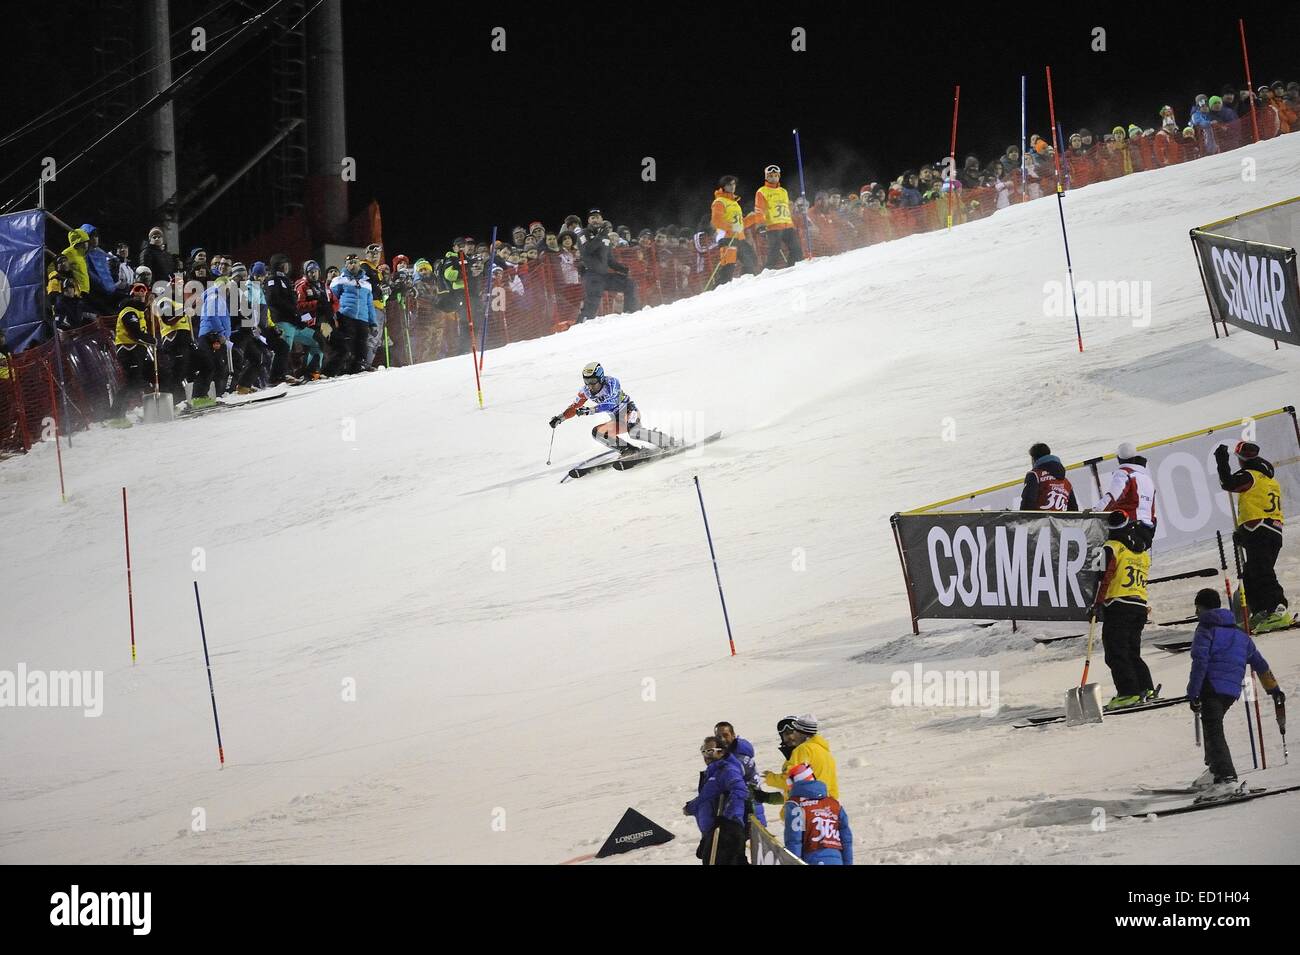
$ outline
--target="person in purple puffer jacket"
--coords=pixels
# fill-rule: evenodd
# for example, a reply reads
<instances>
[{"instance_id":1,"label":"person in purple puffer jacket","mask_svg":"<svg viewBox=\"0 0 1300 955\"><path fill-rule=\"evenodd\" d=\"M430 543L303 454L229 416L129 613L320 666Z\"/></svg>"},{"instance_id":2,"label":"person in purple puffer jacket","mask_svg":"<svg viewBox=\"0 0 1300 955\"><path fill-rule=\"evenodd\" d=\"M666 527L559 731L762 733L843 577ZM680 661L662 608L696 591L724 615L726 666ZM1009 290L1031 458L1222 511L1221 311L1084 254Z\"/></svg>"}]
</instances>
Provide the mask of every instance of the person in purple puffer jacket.
<instances>
[{"instance_id":1,"label":"person in purple puffer jacket","mask_svg":"<svg viewBox=\"0 0 1300 955\"><path fill-rule=\"evenodd\" d=\"M717 738L706 737L700 750L707 767L700 773L698 796L684 805L682 814L694 816L701 833L701 839L696 855L704 865L748 865L745 854L746 826L744 815L748 792L740 762L725 749Z\"/></svg>"},{"instance_id":2,"label":"person in purple puffer jacket","mask_svg":"<svg viewBox=\"0 0 1300 955\"><path fill-rule=\"evenodd\" d=\"M1198 592L1194 601L1198 622L1191 649L1191 669L1186 693L1192 710L1200 715L1204 733L1204 755L1214 786L1225 791L1236 787L1237 777L1224 733L1223 722L1227 711L1240 695L1248 664L1253 668L1267 692L1273 696L1276 705L1281 706L1285 696L1252 639L1237 627L1232 611L1222 608L1218 591L1206 588Z\"/></svg>"},{"instance_id":3,"label":"person in purple puffer jacket","mask_svg":"<svg viewBox=\"0 0 1300 955\"><path fill-rule=\"evenodd\" d=\"M739 761L749 793L745 811L745 821L747 826L749 814L755 815L762 826L766 827L766 820L762 802L755 797L755 791L760 789L762 781L755 760L755 751L752 744L746 739L738 737L732 723L723 721L715 724L715 736L721 745Z\"/></svg>"}]
</instances>

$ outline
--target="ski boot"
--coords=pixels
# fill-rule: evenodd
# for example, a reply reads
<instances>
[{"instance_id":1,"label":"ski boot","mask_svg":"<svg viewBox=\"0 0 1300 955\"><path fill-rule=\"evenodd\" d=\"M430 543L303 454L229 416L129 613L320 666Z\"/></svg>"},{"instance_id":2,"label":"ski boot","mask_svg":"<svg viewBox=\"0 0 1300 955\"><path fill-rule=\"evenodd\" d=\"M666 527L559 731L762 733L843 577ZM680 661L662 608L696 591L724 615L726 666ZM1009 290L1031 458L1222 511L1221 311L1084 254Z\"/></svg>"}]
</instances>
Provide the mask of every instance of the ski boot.
<instances>
[{"instance_id":1,"label":"ski boot","mask_svg":"<svg viewBox=\"0 0 1300 955\"><path fill-rule=\"evenodd\" d=\"M1103 711L1110 712L1131 707L1139 704L1143 701L1141 695L1127 695L1123 696L1116 696L1103 706Z\"/></svg>"},{"instance_id":2,"label":"ski boot","mask_svg":"<svg viewBox=\"0 0 1300 955\"><path fill-rule=\"evenodd\" d=\"M1154 702L1159 699L1160 687L1155 687L1157 688L1144 690L1141 695L1141 702L1144 704Z\"/></svg>"},{"instance_id":3,"label":"ski boot","mask_svg":"<svg viewBox=\"0 0 1300 955\"><path fill-rule=\"evenodd\" d=\"M1252 633L1263 633L1291 626L1294 621L1293 616L1285 605L1279 605L1275 612L1262 614L1257 622L1252 617Z\"/></svg>"}]
</instances>

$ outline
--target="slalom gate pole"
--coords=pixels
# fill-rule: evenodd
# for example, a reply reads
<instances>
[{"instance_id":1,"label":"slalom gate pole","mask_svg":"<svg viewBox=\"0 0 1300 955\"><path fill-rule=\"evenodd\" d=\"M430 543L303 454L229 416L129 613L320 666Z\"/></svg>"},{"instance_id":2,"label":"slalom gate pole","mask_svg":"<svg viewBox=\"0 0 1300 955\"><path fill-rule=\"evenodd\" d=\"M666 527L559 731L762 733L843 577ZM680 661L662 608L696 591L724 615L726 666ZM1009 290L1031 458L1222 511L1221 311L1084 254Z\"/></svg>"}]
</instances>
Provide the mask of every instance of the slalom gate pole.
<instances>
[{"instance_id":1,"label":"slalom gate pole","mask_svg":"<svg viewBox=\"0 0 1300 955\"><path fill-rule=\"evenodd\" d=\"M713 542L712 541L698 476L696 474L694 481L699 499L712 561L720 597L732 657L737 655L727 613Z\"/></svg>"},{"instance_id":2,"label":"slalom gate pole","mask_svg":"<svg viewBox=\"0 0 1300 955\"><path fill-rule=\"evenodd\" d=\"M1249 681L1249 674L1242 680L1242 689L1247 698L1243 705L1248 732L1252 758L1253 769L1259 769L1259 761L1256 749L1254 727L1251 719L1248 699L1253 689Z\"/></svg>"},{"instance_id":3,"label":"slalom gate pole","mask_svg":"<svg viewBox=\"0 0 1300 955\"><path fill-rule=\"evenodd\" d=\"M135 665L137 656L134 627L133 598L132 569L129 542L129 524L127 500L127 489L123 485L122 494L127 585L128 591L128 603L132 665Z\"/></svg>"},{"instance_id":4,"label":"slalom gate pole","mask_svg":"<svg viewBox=\"0 0 1300 955\"><path fill-rule=\"evenodd\" d=\"M1046 69L1047 85L1052 128L1053 148L1056 176L1056 191L1067 264L1067 272L1074 312L1078 349L1081 354L1084 349L1081 334L1081 329L1073 279L1071 258L1068 245L1068 238L1063 209L1063 186L1061 174L1059 147L1057 141L1057 133L1050 65ZM1022 151L1022 163L1024 155Z\"/></svg>"},{"instance_id":5,"label":"slalom gate pole","mask_svg":"<svg viewBox=\"0 0 1300 955\"><path fill-rule=\"evenodd\" d=\"M959 83L955 88L953 117L950 143L949 164L950 176L956 180L955 151L960 90ZM955 185L951 180L948 184L947 219L947 227L950 231L953 223L952 206L952 198Z\"/></svg>"},{"instance_id":6,"label":"slalom gate pole","mask_svg":"<svg viewBox=\"0 0 1300 955\"><path fill-rule=\"evenodd\" d=\"M1225 594L1229 609L1233 609L1233 601L1231 587L1229 578L1223 539L1221 531L1216 531L1216 537L1220 556L1221 566L1224 574Z\"/></svg>"},{"instance_id":7,"label":"slalom gate pole","mask_svg":"<svg viewBox=\"0 0 1300 955\"><path fill-rule=\"evenodd\" d=\"M1263 734L1261 709L1259 697L1259 687L1253 667L1249 667L1249 676L1254 703L1256 722L1256 729L1259 740L1261 768L1268 769L1265 743Z\"/></svg>"},{"instance_id":8,"label":"slalom gate pole","mask_svg":"<svg viewBox=\"0 0 1300 955\"><path fill-rule=\"evenodd\" d=\"M212 678L208 648L206 642L206 636L202 614L198 583L196 579L194 583L194 590L204 652L208 680L217 738L220 768L224 768L224 752L222 743Z\"/></svg>"},{"instance_id":9,"label":"slalom gate pole","mask_svg":"<svg viewBox=\"0 0 1300 955\"><path fill-rule=\"evenodd\" d=\"M801 145L799 132L796 127L793 131L800 184L800 197L805 200L805 207L804 211L807 253L809 259L814 258L810 214L807 208L805 180L801 154Z\"/></svg>"},{"instance_id":10,"label":"slalom gate pole","mask_svg":"<svg viewBox=\"0 0 1300 955\"><path fill-rule=\"evenodd\" d=\"M61 333L56 324L53 331L53 337L55 360L58 367L58 381L61 413L59 419L60 430L63 430L63 425L67 420L67 394L66 381L61 343ZM70 432L66 432L70 449L72 446L72 438Z\"/></svg>"},{"instance_id":11,"label":"slalom gate pole","mask_svg":"<svg viewBox=\"0 0 1300 955\"><path fill-rule=\"evenodd\" d=\"M402 309L404 338L407 346L407 357L408 365L415 365L410 334L410 326L411 312L404 295L398 298Z\"/></svg>"},{"instance_id":12,"label":"slalom gate pole","mask_svg":"<svg viewBox=\"0 0 1300 955\"><path fill-rule=\"evenodd\" d=\"M479 350L478 365L481 373L485 356L488 321L492 293L493 273L493 262L495 258L495 249L498 227L494 225L492 230L489 257L486 267L486 278L485 282L483 307L481 312L482 328Z\"/></svg>"},{"instance_id":13,"label":"slalom gate pole","mask_svg":"<svg viewBox=\"0 0 1300 955\"><path fill-rule=\"evenodd\" d=\"M1244 29L1244 19L1239 18L1239 27L1245 71L1247 79L1247 87L1254 97L1255 89L1251 76L1251 72L1249 64L1246 39ZM1259 142L1259 136L1256 103L1251 102L1251 114L1254 142Z\"/></svg>"},{"instance_id":14,"label":"slalom gate pole","mask_svg":"<svg viewBox=\"0 0 1300 955\"><path fill-rule=\"evenodd\" d=\"M1026 161L1025 157L1026 141L1026 75L1021 75L1021 146L1020 150L1021 168L1021 193L1022 203L1027 200L1026 188Z\"/></svg>"},{"instance_id":15,"label":"slalom gate pole","mask_svg":"<svg viewBox=\"0 0 1300 955\"><path fill-rule=\"evenodd\" d=\"M459 253L460 274L461 276L470 334L471 354L475 375L478 404L480 409L484 408L479 365L475 349L475 334L469 289L469 281L463 249Z\"/></svg>"},{"instance_id":16,"label":"slalom gate pole","mask_svg":"<svg viewBox=\"0 0 1300 955\"><path fill-rule=\"evenodd\" d=\"M61 503L66 503L66 493L61 456L60 431L60 417L52 374L48 374L48 381L51 405L51 415L54 425L54 436L56 448L56 456L60 485Z\"/></svg>"}]
</instances>

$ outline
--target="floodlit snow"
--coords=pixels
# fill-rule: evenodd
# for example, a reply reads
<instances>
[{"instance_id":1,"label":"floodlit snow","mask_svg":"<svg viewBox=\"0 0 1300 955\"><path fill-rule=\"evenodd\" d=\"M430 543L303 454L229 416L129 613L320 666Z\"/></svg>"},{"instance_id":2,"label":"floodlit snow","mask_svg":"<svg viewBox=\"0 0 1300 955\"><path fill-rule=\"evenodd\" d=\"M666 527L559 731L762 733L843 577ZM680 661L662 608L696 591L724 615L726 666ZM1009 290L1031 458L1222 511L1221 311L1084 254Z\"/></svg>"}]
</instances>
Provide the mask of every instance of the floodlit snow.
<instances>
[{"instance_id":1,"label":"floodlit snow","mask_svg":"<svg viewBox=\"0 0 1300 955\"><path fill-rule=\"evenodd\" d=\"M1071 728L1009 729L1019 714L1059 703L1081 670L1081 640L1036 647L1031 633L930 621L910 640L906 600L887 517L894 512L1023 474L1028 443L1044 439L1069 461L1300 401L1294 350L1242 332L1214 340L1187 229L1290 196L1300 178L1300 135L1191 164L1089 187L1065 197L1076 279L1150 282L1150 327L1124 319L1085 319L1085 354L1076 353L1072 318L1043 318L1044 282L1065 280L1056 202L1049 198L967 225L739 281L708 295L488 353L480 412L468 357L296 389L284 400L163 425L77 434L64 456L70 500L60 504L52 446L0 464L2 668L104 670L104 715L47 707L0 710L0 862L557 862L595 851L629 805L683 838L614 861L695 864L696 829L680 808L694 793L700 740L722 719L755 742L762 767L779 768L774 725L786 713L815 712L834 750L860 862L1201 862L1232 844L1234 862L1300 862L1298 795L1153 822L1112 818L1136 805L1133 785L1186 783L1202 769L1186 707ZM562 425L547 468L548 419L573 397L583 364L595 358L622 381L651 423L726 436L706 452L559 485L566 466L597 452L584 419ZM1003 711L890 706L891 674L919 660L928 668L997 671ZM1300 630L1261 638L1260 646L1288 691L1300 690ZM227 763L220 771L192 588L199 580ZM120 488L129 487L138 664L130 662ZM737 649L730 658L693 476L703 487ZM1153 588L1156 620L1185 616L1199 580ZM1255 784L1294 783L1265 700L1269 771L1247 776ZM1146 657L1168 693L1182 692L1189 660L1147 648ZM1229 712L1229 737L1239 771L1251 768L1242 707ZM1152 575L1218 562L1209 549L1158 559ZM1297 596L1300 566L1290 534L1282 582ZM1242 182L1243 157L1258 160L1258 179ZM1110 814L1104 832L1093 831L1094 806ZM1112 690L1099 648L1093 672Z\"/></svg>"}]
</instances>

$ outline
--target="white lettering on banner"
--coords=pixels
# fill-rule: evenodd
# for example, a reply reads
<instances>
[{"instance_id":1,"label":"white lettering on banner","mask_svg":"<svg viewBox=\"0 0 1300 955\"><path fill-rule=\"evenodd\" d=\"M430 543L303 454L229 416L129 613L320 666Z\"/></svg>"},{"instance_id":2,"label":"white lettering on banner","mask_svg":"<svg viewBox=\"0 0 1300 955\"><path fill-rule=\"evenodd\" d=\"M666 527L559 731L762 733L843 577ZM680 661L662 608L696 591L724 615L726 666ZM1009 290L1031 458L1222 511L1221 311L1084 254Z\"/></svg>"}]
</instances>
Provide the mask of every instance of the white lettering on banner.
<instances>
[{"instance_id":1,"label":"white lettering on banner","mask_svg":"<svg viewBox=\"0 0 1300 955\"><path fill-rule=\"evenodd\" d=\"M1211 258L1217 286L1232 318L1244 322L1279 331L1291 332L1284 305L1286 284L1284 271L1280 262L1266 256L1254 255L1211 246Z\"/></svg>"},{"instance_id":2,"label":"white lettering on banner","mask_svg":"<svg viewBox=\"0 0 1300 955\"><path fill-rule=\"evenodd\" d=\"M963 604L967 607L974 606L978 592L975 570L976 562L980 555L971 528L962 525L953 536L953 550L957 566L957 589ZM964 563L962 557L962 543L967 545L970 552L970 563ZM969 590L962 586L963 582L970 580Z\"/></svg>"},{"instance_id":3,"label":"white lettering on banner","mask_svg":"<svg viewBox=\"0 0 1300 955\"><path fill-rule=\"evenodd\" d=\"M1039 533L1035 549L1030 605L1039 606L1039 594L1044 591L1048 594L1051 607L1058 607L1059 604L1053 583L1050 563L1051 553L1051 528L1045 525Z\"/></svg>"},{"instance_id":4,"label":"white lettering on banner","mask_svg":"<svg viewBox=\"0 0 1300 955\"><path fill-rule=\"evenodd\" d=\"M935 549L936 543L941 544L947 557L952 559L952 551L948 535L942 527L936 526L931 528L927 536L927 546L930 566L933 580L940 603L947 608L953 605L956 589L955 578L950 578L946 588L944 581L940 579L939 563L936 557Z\"/></svg>"},{"instance_id":5,"label":"white lettering on banner","mask_svg":"<svg viewBox=\"0 0 1300 955\"><path fill-rule=\"evenodd\" d=\"M1177 451L1171 453L1159 463L1156 476L1158 488L1162 486L1177 490L1161 497L1157 490L1158 512L1157 540L1162 537L1160 523L1167 521L1176 529L1182 531L1197 531L1213 517L1214 503L1208 480L1209 474L1214 473L1215 492L1218 492L1217 469L1212 457L1205 461L1188 452ZM1183 505L1189 498L1194 508L1190 515L1184 512ZM1186 476L1179 479L1179 473Z\"/></svg>"},{"instance_id":6,"label":"white lettering on banner","mask_svg":"<svg viewBox=\"0 0 1300 955\"><path fill-rule=\"evenodd\" d=\"M1006 526L997 526L995 533L995 549L998 593L1005 595L1002 605L1022 606L1028 602L1029 587L1028 581L1027 540L1028 526L1021 524L1015 527L1013 543L1008 547Z\"/></svg>"},{"instance_id":7,"label":"white lettering on banner","mask_svg":"<svg viewBox=\"0 0 1300 955\"><path fill-rule=\"evenodd\" d=\"M987 545L985 528L981 526L976 529L976 534L979 544L978 562L979 598L982 606L1002 606L1001 594L989 591L987 575Z\"/></svg>"},{"instance_id":8,"label":"white lettering on banner","mask_svg":"<svg viewBox=\"0 0 1300 955\"><path fill-rule=\"evenodd\" d=\"M939 603L946 607L954 606L959 598L964 607L1049 606L1054 608L1086 606L1078 575L1085 569L1088 559L1088 543L1084 528L1062 527L1056 550L1052 526L1044 526L1036 536L1032 558L1028 552L1028 526L1020 524L1009 541L1006 526L995 527L990 554L985 527L959 526L951 535L941 526L931 527L927 534L927 546L931 575ZM989 564L995 569L992 585L989 580Z\"/></svg>"}]
</instances>

